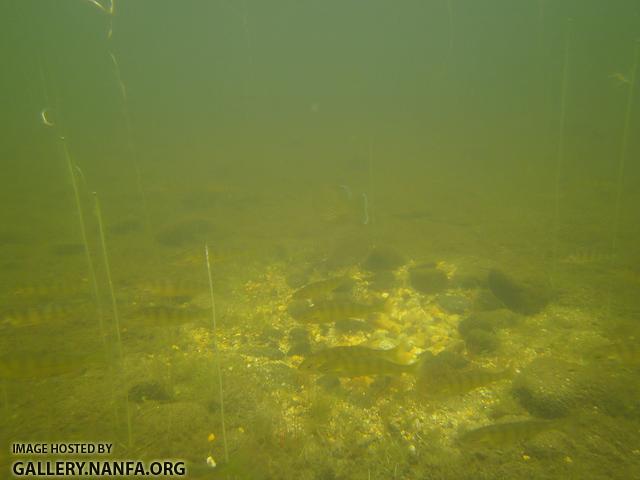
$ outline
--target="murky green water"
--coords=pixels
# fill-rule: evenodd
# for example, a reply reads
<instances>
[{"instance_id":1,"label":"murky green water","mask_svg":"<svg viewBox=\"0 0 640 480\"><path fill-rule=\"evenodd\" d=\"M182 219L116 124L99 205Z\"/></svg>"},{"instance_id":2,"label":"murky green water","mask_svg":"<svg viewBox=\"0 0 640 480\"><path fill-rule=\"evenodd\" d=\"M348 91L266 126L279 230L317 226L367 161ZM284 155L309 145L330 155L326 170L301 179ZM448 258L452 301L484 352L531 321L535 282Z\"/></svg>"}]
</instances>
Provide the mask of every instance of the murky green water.
<instances>
[{"instance_id":1,"label":"murky green water","mask_svg":"<svg viewBox=\"0 0 640 480\"><path fill-rule=\"evenodd\" d=\"M381 1L213 0L209 1L9 0L1 4L0 217L0 421L2 478L38 478L38 473L19 477L22 467L50 462L184 461L190 478L283 479L465 479L634 478L640 476L640 193L640 106L638 98L640 7L636 1L457 0ZM50 452L59 443L111 444L109 454ZM15 443L49 446L46 454L16 453Z\"/></svg>"}]
</instances>

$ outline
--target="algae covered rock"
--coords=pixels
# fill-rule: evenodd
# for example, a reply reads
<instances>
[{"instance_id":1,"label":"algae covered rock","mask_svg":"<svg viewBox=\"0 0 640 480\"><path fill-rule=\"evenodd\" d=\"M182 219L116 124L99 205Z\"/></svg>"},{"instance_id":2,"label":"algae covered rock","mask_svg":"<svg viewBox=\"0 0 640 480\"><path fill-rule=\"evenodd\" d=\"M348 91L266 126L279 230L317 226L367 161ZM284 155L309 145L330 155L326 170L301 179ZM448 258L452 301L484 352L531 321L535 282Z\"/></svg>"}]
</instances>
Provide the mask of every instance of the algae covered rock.
<instances>
[{"instance_id":1,"label":"algae covered rock","mask_svg":"<svg viewBox=\"0 0 640 480\"><path fill-rule=\"evenodd\" d=\"M132 386L128 392L128 400L138 403L142 403L146 401L167 402L172 401L172 395L168 388L161 383L152 381L143 381Z\"/></svg>"},{"instance_id":2,"label":"algae covered rock","mask_svg":"<svg viewBox=\"0 0 640 480\"><path fill-rule=\"evenodd\" d=\"M471 352L476 354L489 353L497 351L501 343L495 333L489 331L478 329L471 329L464 338L467 349Z\"/></svg>"},{"instance_id":3,"label":"algae covered rock","mask_svg":"<svg viewBox=\"0 0 640 480\"><path fill-rule=\"evenodd\" d=\"M550 299L550 293L548 287L539 281L533 280L524 281L515 279L499 270L493 270L488 273L488 286L491 291L506 307L515 312L527 315L532 315L538 313L546 306Z\"/></svg>"},{"instance_id":4,"label":"algae covered rock","mask_svg":"<svg viewBox=\"0 0 640 480\"><path fill-rule=\"evenodd\" d=\"M494 310L504 308L504 304L489 290L486 288L482 288L484 289L479 290L473 301L472 310L477 311Z\"/></svg>"},{"instance_id":5,"label":"algae covered rock","mask_svg":"<svg viewBox=\"0 0 640 480\"><path fill-rule=\"evenodd\" d=\"M497 351L500 345L500 342L496 334L499 329L511 327L517 323L520 316L517 314L506 309L491 310L493 311L475 312L470 314L459 323L458 330L464 340L468 350L474 353L487 353Z\"/></svg>"},{"instance_id":6,"label":"algae covered rock","mask_svg":"<svg viewBox=\"0 0 640 480\"><path fill-rule=\"evenodd\" d=\"M444 294L438 296L437 301L438 305L448 312L448 313L461 314L469 310L471 306L471 301L466 296L460 295Z\"/></svg>"}]
</instances>

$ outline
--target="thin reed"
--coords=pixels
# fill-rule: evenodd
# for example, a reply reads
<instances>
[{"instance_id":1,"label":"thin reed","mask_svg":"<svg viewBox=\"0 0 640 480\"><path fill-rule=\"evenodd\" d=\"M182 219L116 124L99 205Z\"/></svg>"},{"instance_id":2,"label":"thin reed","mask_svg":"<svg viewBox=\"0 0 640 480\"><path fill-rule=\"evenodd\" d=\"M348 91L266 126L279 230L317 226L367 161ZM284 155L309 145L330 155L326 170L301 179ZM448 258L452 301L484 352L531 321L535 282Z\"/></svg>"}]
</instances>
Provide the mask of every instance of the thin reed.
<instances>
[{"instance_id":1,"label":"thin reed","mask_svg":"<svg viewBox=\"0 0 640 480\"><path fill-rule=\"evenodd\" d=\"M554 215L552 255L553 265L551 281L555 275L558 263L558 252L560 219L560 198L561 194L560 187L562 173L564 168L565 158L565 137L566 121L567 99L569 63L570 59L570 47L572 35L572 19L568 18L567 23L562 72L562 79L558 141L556 167L554 189Z\"/></svg>"},{"instance_id":2,"label":"thin reed","mask_svg":"<svg viewBox=\"0 0 640 480\"><path fill-rule=\"evenodd\" d=\"M116 331L117 347L117 355L121 368L123 368L122 362L123 356L120 328L119 315L112 278L104 231L104 227L99 200L96 192L92 192L95 203L95 209L97 220L101 244L104 263L110 295L114 320L114 327ZM128 446L132 446L132 432L131 419L129 407L128 395L125 396L125 413L127 424L127 432Z\"/></svg>"},{"instance_id":3,"label":"thin reed","mask_svg":"<svg viewBox=\"0 0 640 480\"><path fill-rule=\"evenodd\" d=\"M96 192L92 192L93 197L94 195L95 209L99 232L104 263L110 295L111 302L114 319L114 327L116 331L117 347L118 348L117 353L120 360L122 359L122 348L119 319L119 314L114 289L105 238L104 229L99 199Z\"/></svg>"},{"instance_id":4,"label":"thin reed","mask_svg":"<svg viewBox=\"0 0 640 480\"><path fill-rule=\"evenodd\" d=\"M633 64L631 75L626 107L619 157L616 185L616 195L615 208L612 232L612 236L611 253L615 256L617 247L619 223L622 195L622 187L628 153L629 135L635 91L635 87L640 61L640 39L636 41Z\"/></svg>"},{"instance_id":5,"label":"thin reed","mask_svg":"<svg viewBox=\"0 0 640 480\"><path fill-rule=\"evenodd\" d=\"M220 357L217 345L216 334L217 336L216 319L216 315L215 300L213 290L213 283L210 262L208 244L205 243L205 258L208 276L211 305L212 319L212 338L214 353L216 357L216 361L219 392L219 397L221 416L221 424L224 453L225 462L229 461L228 449L226 433L223 393L223 383L220 362Z\"/></svg>"},{"instance_id":6,"label":"thin reed","mask_svg":"<svg viewBox=\"0 0 640 480\"><path fill-rule=\"evenodd\" d=\"M610 250L610 267L612 268L617 255L619 235L620 214L622 202L623 187L623 183L629 146L629 138L633 104L635 93L635 88L640 60L640 38L636 42L629 86L620 148L616 181L616 190L615 205L614 209ZM610 283L607 290L606 303L606 312L607 318L610 314L612 303L613 285Z\"/></svg>"},{"instance_id":7,"label":"thin reed","mask_svg":"<svg viewBox=\"0 0 640 480\"><path fill-rule=\"evenodd\" d=\"M76 177L76 167L70 155L65 137L59 136L62 145L74 194L75 201L82 240L90 277L95 299L100 331L101 339L104 347L106 340L103 315L102 303L100 299L98 284L94 265L89 247L87 232L83 214L82 205L79 192L78 183Z\"/></svg>"}]
</instances>

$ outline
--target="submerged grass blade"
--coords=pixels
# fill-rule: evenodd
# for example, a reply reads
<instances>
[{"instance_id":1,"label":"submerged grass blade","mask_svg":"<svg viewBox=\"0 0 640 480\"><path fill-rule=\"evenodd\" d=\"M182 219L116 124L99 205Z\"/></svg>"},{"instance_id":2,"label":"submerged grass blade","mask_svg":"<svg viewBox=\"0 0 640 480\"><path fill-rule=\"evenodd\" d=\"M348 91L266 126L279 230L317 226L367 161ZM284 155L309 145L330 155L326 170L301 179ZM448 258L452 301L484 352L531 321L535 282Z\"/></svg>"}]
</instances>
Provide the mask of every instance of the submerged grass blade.
<instances>
[{"instance_id":1,"label":"submerged grass blade","mask_svg":"<svg viewBox=\"0 0 640 480\"><path fill-rule=\"evenodd\" d=\"M61 136L60 138L73 190L82 240L92 286L96 303L96 307L99 323L101 339L105 347L106 338L104 325L102 303L100 299L96 273L88 242L88 238L82 208L76 173L77 167L71 158L65 137Z\"/></svg>"},{"instance_id":2,"label":"submerged grass blade","mask_svg":"<svg viewBox=\"0 0 640 480\"><path fill-rule=\"evenodd\" d=\"M565 157L565 141L567 98L570 52L570 48L572 36L572 19L568 18L567 23L562 71L562 82L560 104L560 111L558 141L554 193L554 219L552 241L552 257L553 265L551 279L553 281L556 273L558 262L558 252L560 221L560 199L561 193L560 189L561 177L564 169Z\"/></svg>"},{"instance_id":3,"label":"submerged grass blade","mask_svg":"<svg viewBox=\"0 0 640 480\"><path fill-rule=\"evenodd\" d=\"M104 232L104 228L99 200L96 192L92 192L95 203L95 209L98 225L106 274L108 283L114 319L114 327L116 331L117 347L117 354L121 369L123 367L122 360L123 356L118 309L113 285ZM127 423L127 430L128 446L132 447L132 430L128 396L125 396L125 415Z\"/></svg>"},{"instance_id":4,"label":"submerged grass blade","mask_svg":"<svg viewBox=\"0 0 640 480\"><path fill-rule=\"evenodd\" d=\"M224 410L223 391L223 382L221 373L220 358L219 352L217 346L217 342L216 337L217 333L216 324L216 317L215 300L213 290L213 283L210 262L208 244L205 243L205 260L207 269L210 295L212 319L212 333L214 353L216 357L217 373L218 377L219 397L221 416L221 425L225 462L228 463L229 459L227 442Z\"/></svg>"}]
</instances>

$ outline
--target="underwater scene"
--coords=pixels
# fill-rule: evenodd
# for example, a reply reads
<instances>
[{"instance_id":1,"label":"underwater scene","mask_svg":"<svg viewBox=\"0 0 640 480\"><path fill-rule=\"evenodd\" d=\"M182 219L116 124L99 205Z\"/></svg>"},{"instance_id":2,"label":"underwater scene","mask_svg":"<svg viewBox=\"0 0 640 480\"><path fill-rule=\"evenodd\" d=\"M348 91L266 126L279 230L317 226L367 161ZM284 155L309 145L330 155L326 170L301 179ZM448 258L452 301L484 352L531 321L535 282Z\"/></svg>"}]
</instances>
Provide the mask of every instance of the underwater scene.
<instances>
[{"instance_id":1,"label":"underwater scene","mask_svg":"<svg viewBox=\"0 0 640 480\"><path fill-rule=\"evenodd\" d=\"M164 478L281 480L638 479L640 468L640 2L632 0L2 0L0 94L0 478Z\"/></svg>"}]
</instances>

